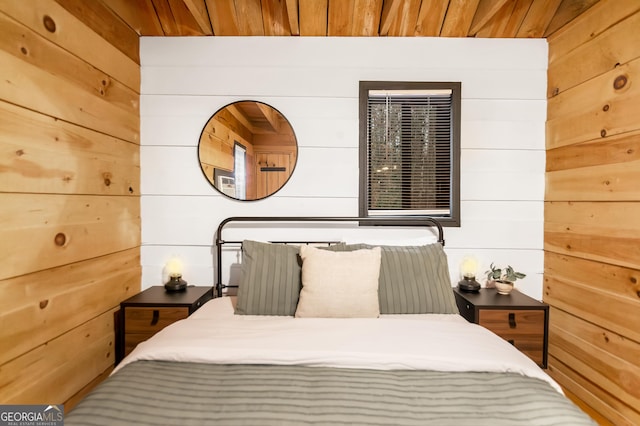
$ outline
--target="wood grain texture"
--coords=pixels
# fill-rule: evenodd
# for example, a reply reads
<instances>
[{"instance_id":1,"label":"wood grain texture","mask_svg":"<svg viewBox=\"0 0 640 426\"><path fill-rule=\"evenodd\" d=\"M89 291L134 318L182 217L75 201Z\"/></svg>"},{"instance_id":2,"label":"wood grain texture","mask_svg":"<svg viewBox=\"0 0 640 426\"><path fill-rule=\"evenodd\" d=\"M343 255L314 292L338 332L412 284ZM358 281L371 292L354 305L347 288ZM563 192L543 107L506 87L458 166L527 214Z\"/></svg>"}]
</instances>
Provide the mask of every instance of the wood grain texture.
<instances>
[{"instance_id":1,"label":"wood grain texture","mask_svg":"<svg viewBox=\"0 0 640 426\"><path fill-rule=\"evenodd\" d=\"M140 171L139 146L119 139L21 108L0 101L0 140L5 148L0 156L0 174L4 177L0 182L0 191L9 192L125 195L138 195L140 191Z\"/></svg>"},{"instance_id":2,"label":"wood grain texture","mask_svg":"<svg viewBox=\"0 0 640 426\"><path fill-rule=\"evenodd\" d=\"M640 237L640 202L638 140L640 129L640 94L632 83L640 78L640 69L637 33L640 3L635 2L602 0L549 38L549 70L547 140L547 160L544 245L545 249L544 300L551 305L550 332L550 372L558 382L587 403L606 423L625 425L637 424L640 420L638 354L640 350L640 334L635 326L640 320L640 249L637 243Z\"/></svg>"},{"instance_id":3,"label":"wood grain texture","mask_svg":"<svg viewBox=\"0 0 640 426\"><path fill-rule=\"evenodd\" d=\"M7 207L1 211L2 222L7 225L0 231L0 253L7 265L0 273L0 279L7 278L63 265L140 246L140 206L138 197L83 195L58 196L51 194L13 194L1 193L0 200Z\"/></svg>"},{"instance_id":4,"label":"wood grain texture","mask_svg":"<svg viewBox=\"0 0 640 426\"><path fill-rule=\"evenodd\" d=\"M111 45L117 48L137 64L140 63L138 38L138 34L115 14L114 12L101 1L93 1L87 2L83 0L54 0L70 13L104 39Z\"/></svg>"},{"instance_id":5,"label":"wood grain texture","mask_svg":"<svg viewBox=\"0 0 640 426\"><path fill-rule=\"evenodd\" d=\"M598 424L602 426L610 425L613 426L634 426L638 424L637 417L637 413L627 405L623 403L613 395L595 386L588 380L557 358L550 356L550 362L548 371L552 378L553 378L565 388L578 397L588 405L590 409L590 414L594 419L598 419Z\"/></svg>"},{"instance_id":6,"label":"wood grain texture","mask_svg":"<svg viewBox=\"0 0 640 426\"><path fill-rule=\"evenodd\" d=\"M619 359L606 350L602 350L585 342L565 329L560 328L554 324L550 328L549 346L556 358L569 365L578 373L590 379L596 385L610 394L615 396L624 404L630 407L637 407L640 401L640 397L637 384L639 379L638 374L639 370L637 366ZM575 321L570 321L572 328ZM640 348L636 347L636 351Z\"/></svg>"},{"instance_id":7,"label":"wood grain texture","mask_svg":"<svg viewBox=\"0 0 640 426\"><path fill-rule=\"evenodd\" d=\"M140 67L133 58L137 55L138 42L136 32L124 23L102 2L61 1L69 10L52 0L21 2L0 0L1 58L4 78L0 84L0 140L6 149L0 159L0 197L5 208L0 213L2 224L0 252L7 263L0 278L0 400L7 403L63 403L100 378L114 365L113 313L120 300L140 290L140 186L139 121Z\"/></svg>"},{"instance_id":8,"label":"wood grain texture","mask_svg":"<svg viewBox=\"0 0 640 426\"><path fill-rule=\"evenodd\" d=\"M544 36L548 38L552 34L563 27L577 16L581 15L585 11L601 0L563 0L545 31Z\"/></svg>"},{"instance_id":9,"label":"wood grain texture","mask_svg":"<svg viewBox=\"0 0 640 426\"><path fill-rule=\"evenodd\" d=\"M1 366L3 373L0 377L0 400L7 404L40 404L45 401L55 404L61 404L114 364L115 342L113 316L114 310L108 310L102 314L17 358L15 358Z\"/></svg>"},{"instance_id":10,"label":"wood grain texture","mask_svg":"<svg viewBox=\"0 0 640 426\"><path fill-rule=\"evenodd\" d=\"M640 130L611 137L564 146L547 151L546 166L547 172L576 169L587 167L603 165L610 165L622 163L633 162L640 160Z\"/></svg>"},{"instance_id":11,"label":"wood grain texture","mask_svg":"<svg viewBox=\"0 0 640 426\"><path fill-rule=\"evenodd\" d=\"M138 64L83 23L53 0L39 0L37 13L30 2L4 0L0 1L0 9L3 13L27 27L46 39L76 56L117 80L136 92L140 91L140 73ZM46 28L43 22L45 16L50 18L47 22L51 31Z\"/></svg>"},{"instance_id":12,"label":"wood grain texture","mask_svg":"<svg viewBox=\"0 0 640 426\"><path fill-rule=\"evenodd\" d=\"M616 68L640 58L640 14L637 13L623 19L616 25L609 30L577 46L549 64L549 84L548 97L554 96L567 90ZM553 45L549 51L554 50ZM635 71L629 71L636 75ZM576 67L577 62L580 66Z\"/></svg>"},{"instance_id":13,"label":"wood grain texture","mask_svg":"<svg viewBox=\"0 0 640 426\"><path fill-rule=\"evenodd\" d=\"M640 204L636 202L623 202L619 201L610 203L602 202L545 202L545 249L553 252L605 262L616 265L640 269L640 246L636 243L640 237L640 223L637 219L640 215Z\"/></svg>"},{"instance_id":14,"label":"wood grain texture","mask_svg":"<svg viewBox=\"0 0 640 426\"><path fill-rule=\"evenodd\" d=\"M154 8L152 0L101 0L104 4L112 10L132 28L137 34L142 36L159 35L165 35L157 15Z\"/></svg>"},{"instance_id":15,"label":"wood grain texture","mask_svg":"<svg viewBox=\"0 0 640 426\"><path fill-rule=\"evenodd\" d=\"M2 297L0 304L0 321L4 324L12 324L12 327L3 327L0 331L0 365L5 363L46 343L64 333L119 305L121 301L139 292L140 256L139 247L103 256L0 281L0 293Z\"/></svg>"},{"instance_id":16,"label":"wood grain texture","mask_svg":"<svg viewBox=\"0 0 640 426\"><path fill-rule=\"evenodd\" d=\"M110 375L113 370L113 366L109 366L107 369L86 385L75 394L69 398L64 402L65 413L71 412L76 405L85 397L99 384L106 379Z\"/></svg>"},{"instance_id":17,"label":"wood grain texture","mask_svg":"<svg viewBox=\"0 0 640 426\"><path fill-rule=\"evenodd\" d=\"M557 61L564 61L566 56L573 50L605 33L608 29L629 16L640 10L640 3L635 0L600 0L585 11L578 19L574 19L553 34L547 37L550 45L549 54L549 67L554 66Z\"/></svg>"},{"instance_id":18,"label":"wood grain texture","mask_svg":"<svg viewBox=\"0 0 640 426\"><path fill-rule=\"evenodd\" d=\"M534 0L519 28L516 37L526 37L531 38L540 37L544 34L546 29L553 18L562 0Z\"/></svg>"},{"instance_id":19,"label":"wood grain texture","mask_svg":"<svg viewBox=\"0 0 640 426\"><path fill-rule=\"evenodd\" d=\"M468 34L478 5L480 0L450 0L448 9L440 34L443 37L464 37Z\"/></svg>"},{"instance_id":20,"label":"wood grain texture","mask_svg":"<svg viewBox=\"0 0 640 426\"><path fill-rule=\"evenodd\" d=\"M4 65L3 69L5 77L0 83L0 99L85 127L97 130L109 135L135 143L139 143L139 116L105 99L97 92L92 93L69 79L51 74L47 70L24 61L4 51L0 51L0 60Z\"/></svg>"},{"instance_id":21,"label":"wood grain texture","mask_svg":"<svg viewBox=\"0 0 640 426\"><path fill-rule=\"evenodd\" d=\"M640 84L634 84L640 80L640 58L615 68L574 88L548 100L548 119L546 128L547 142L547 148L552 149L558 147L638 130L637 118L640 113Z\"/></svg>"},{"instance_id":22,"label":"wood grain texture","mask_svg":"<svg viewBox=\"0 0 640 426\"><path fill-rule=\"evenodd\" d=\"M303 2L299 2L299 10L300 32L300 36L323 36L327 35L328 0L308 0Z\"/></svg>"},{"instance_id":23,"label":"wood grain texture","mask_svg":"<svg viewBox=\"0 0 640 426\"><path fill-rule=\"evenodd\" d=\"M640 273L637 269L621 267L571 256L545 252L544 298L547 303L576 317L576 322L584 320L618 335L623 339L630 339L638 343L640 339L640 334L634 326L633 319L637 320L640 301L638 280ZM633 358L636 352L630 350L625 356Z\"/></svg>"},{"instance_id":24,"label":"wood grain texture","mask_svg":"<svg viewBox=\"0 0 640 426\"><path fill-rule=\"evenodd\" d=\"M418 36L439 36L442 28L447 11L448 1L438 0L422 0L417 21L415 35Z\"/></svg>"},{"instance_id":25,"label":"wood grain texture","mask_svg":"<svg viewBox=\"0 0 640 426\"><path fill-rule=\"evenodd\" d=\"M115 79L50 41L5 15L0 15L0 31L5 36L0 39L0 49L33 66L47 71L51 74L61 76L89 94L96 96L119 107L130 114L137 115L139 110L139 94Z\"/></svg>"}]
</instances>

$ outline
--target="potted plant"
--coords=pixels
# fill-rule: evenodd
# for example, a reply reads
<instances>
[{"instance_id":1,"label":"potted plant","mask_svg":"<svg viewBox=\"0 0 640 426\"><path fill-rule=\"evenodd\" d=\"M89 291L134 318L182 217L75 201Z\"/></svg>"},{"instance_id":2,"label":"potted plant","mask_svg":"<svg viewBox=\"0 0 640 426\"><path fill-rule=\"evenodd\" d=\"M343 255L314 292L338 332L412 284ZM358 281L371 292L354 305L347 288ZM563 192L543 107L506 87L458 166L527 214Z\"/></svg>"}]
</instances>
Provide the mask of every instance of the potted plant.
<instances>
[{"instance_id":1,"label":"potted plant","mask_svg":"<svg viewBox=\"0 0 640 426\"><path fill-rule=\"evenodd\" d=\"M506 295L510 293L514 286L515 281L526 277L527 276L523 273L515 271L513 267L509 265L502 268L498 267L491 263L489 270L485 272L487 283L487 287L490 288L495 287L498 293Z\"/></svg>"}]
</instances>

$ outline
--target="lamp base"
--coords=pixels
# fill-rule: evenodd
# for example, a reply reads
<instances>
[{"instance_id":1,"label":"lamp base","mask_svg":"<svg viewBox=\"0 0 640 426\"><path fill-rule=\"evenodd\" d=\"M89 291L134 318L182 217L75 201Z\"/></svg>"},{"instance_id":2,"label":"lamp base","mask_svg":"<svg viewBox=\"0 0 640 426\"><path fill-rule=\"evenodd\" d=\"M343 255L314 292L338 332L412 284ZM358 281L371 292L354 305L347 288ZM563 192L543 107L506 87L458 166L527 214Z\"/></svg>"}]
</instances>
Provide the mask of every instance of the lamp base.
<instances>
[{"instance_id":1,"label":"lamp base","mask_svg":"<svg viewBox=\"0 0 640 426\"><path fill-rule=\"evenodd\" d=\"M464 277L463 279L458 282L458 289L465 292L479 292L481 286L475 279L475 277Z\"/></svg>"},{"instance_id":2,"label":"lamp base","mask_svg":"<svg viewBox=\"0 0 640 426\"><path fill-rule=\"evenodd\" d=\"M169 292L174 292L185 291L187 286L187 282L180 277L182 276L171 276L169 280L164 286L166 291Z\"/></svg>"}]
</instances>

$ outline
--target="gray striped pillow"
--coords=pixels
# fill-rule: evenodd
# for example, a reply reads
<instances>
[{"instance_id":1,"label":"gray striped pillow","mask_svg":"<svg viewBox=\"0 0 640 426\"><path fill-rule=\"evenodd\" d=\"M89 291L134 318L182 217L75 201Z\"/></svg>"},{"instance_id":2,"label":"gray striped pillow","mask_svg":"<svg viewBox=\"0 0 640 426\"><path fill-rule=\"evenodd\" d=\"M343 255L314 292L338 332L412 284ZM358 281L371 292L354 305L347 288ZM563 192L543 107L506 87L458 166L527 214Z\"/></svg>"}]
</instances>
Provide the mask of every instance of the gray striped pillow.
<instances>
[{"instance_id":1,"label":"gray striped pillow","mask_svg":"<svg viewBox=\"0 0 640 426\"><path fill-rule=\"evenodd\" d=\"M382 246L381 267L379 282L380 314L424 314L428 313L455 314L459 313L456 303L450 279L446 254L439 243L420 246ZM375 246L365 244L350 244L336 249L340 250L356 250Z\"/></svg>"},{"instance_id":2,"label":"gray striped pillow","mask_svg":"<svg viewBox=\"0 0 640 426\"><path fill-rule=\"evenodd\" d=\"M260 242L245 240L242 245L242 275L239 286L237 296L236 314L251 315L293 316L296 310L301 286L301 268L298 255L299 248L295 246Z\"/></svg>"}]
</instances>

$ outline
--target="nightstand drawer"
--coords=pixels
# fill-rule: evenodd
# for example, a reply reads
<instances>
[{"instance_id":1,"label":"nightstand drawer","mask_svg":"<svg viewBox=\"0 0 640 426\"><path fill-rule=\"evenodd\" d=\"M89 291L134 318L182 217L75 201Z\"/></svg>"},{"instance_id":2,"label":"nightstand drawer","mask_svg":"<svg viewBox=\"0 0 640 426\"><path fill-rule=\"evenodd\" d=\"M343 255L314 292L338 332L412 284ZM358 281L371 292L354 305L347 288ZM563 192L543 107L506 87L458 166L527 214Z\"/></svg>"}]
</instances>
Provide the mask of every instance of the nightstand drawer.
<instances>
[{"instance_id":1,"label":"nightstand drawer","mask_svg":"<svg viewBox=\"0 0 640 426\"><path fill-rule=\"evenodd\" d=\"M148 333L153 334L171 324L181 319L189 317L189 307L127 307L124 311L125 328L124 330L126 334L131 333Z\"/></svg>"},{"instance_id":2,"label":"nightstand drawer","mask_svg":"<svg viewBox=\"0 0 640 426\"><path fill-rule=\"evenodd\" d=\"M495 333L512 344L521 351L526 354L537 363L542 365L544 356L545 320L545 312L542 310L504 310L482 309L479 312L479 324Z\"/></svg>"},{"instance_id":3,"label":"nightstand drawer","mask_svg":"<svg viewBox=\"0 0 640 426\"><path fill-rule=\"evenodd\" d=\"M213 297L213 287L189 286L183 291L169 292L162 286L153 286L122 302L120 306L118 333L116 352L116 365L141 342L153 337L156 333L174 322L185 319Z\"/></svg>"}]
</instances>

